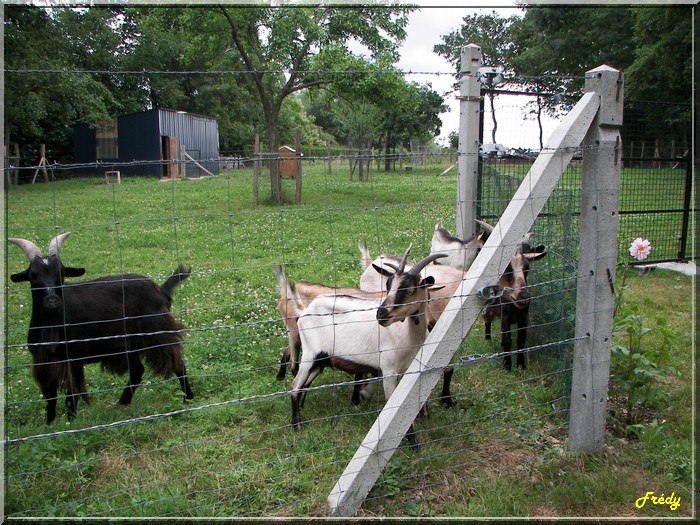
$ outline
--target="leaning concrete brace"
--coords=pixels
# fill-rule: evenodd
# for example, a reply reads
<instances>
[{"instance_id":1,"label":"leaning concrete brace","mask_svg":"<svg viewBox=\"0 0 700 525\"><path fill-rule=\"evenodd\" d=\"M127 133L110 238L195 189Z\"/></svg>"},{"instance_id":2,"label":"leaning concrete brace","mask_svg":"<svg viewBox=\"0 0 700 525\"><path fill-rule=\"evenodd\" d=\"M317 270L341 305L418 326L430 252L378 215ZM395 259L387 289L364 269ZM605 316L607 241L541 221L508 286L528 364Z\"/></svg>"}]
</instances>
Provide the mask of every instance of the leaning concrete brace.
<instances>
[{"instance_id":1,"label":"leaning concrete brace","mask_svg":"<svg viewBox=\"0 0 700 525\"><path fill-rule=\"evenodd\" d=\"M554 131L543 152L539 155L460 285L414 361L383 409L328 497L328 502L333 515L353 516L373 486L440 377L440 369L450 363L460 343L467 334L480 312L483 304L476 293L504 271L516 246L528 231L552 192L561 175L584 137L599 108L600 98L597 93L586 93Z\"/></svg>"}]
</instances>

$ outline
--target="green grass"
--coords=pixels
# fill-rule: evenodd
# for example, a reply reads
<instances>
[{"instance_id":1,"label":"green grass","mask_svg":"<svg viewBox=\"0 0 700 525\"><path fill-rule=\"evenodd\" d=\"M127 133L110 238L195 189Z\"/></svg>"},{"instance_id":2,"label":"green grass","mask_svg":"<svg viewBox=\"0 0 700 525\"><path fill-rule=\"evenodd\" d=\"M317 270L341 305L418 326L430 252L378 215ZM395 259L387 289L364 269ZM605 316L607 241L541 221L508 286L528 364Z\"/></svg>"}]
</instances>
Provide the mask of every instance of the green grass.
<instances>
[{"instance_id":1,"label":"green grass","mask_svg":"<svg viewBox=\"0 0 700 525\"><path fill-rule=\"evenodd\" d=\"M455 170L439 178L445 163L414 168L411 173L373 173L371 183L350 182L346 166L335 166L330 178L321 166L305 168L303 205L271 206L267 180L260 182L262 206L253 207L251 170L230 171L216 178L165 183L153 180L122 178L122 185L105 185L102 179L63 180L55 184L24 185L7 192L7 236L31 238L42 248L55 233L71 231L62 253L65 264L87 267L87 278L120 271L145 273L162 282L180 262L193 266L193 274L176 292L173 310L186 326L186 358L196 398L185 407L211 407L170 417L5 446L5 514L16 517L141 517L327 516L326 498L382 407L382 395L357 409L349 405L350 387L326 388L310 393L302 413L304 428L299 433L290 430L289 380L275 380L280 350L287 342L275 307L276 285L271 266L286 262L289 277L354 287L359 275L357 240L367 239L372 253L402 252L411 241L416 258L428 251L435 221L454 229ZM551 351L531 357L528 370L506 374L495 361L456 370L454 387L458 406L443 409L432 394L430 418L416 424L423 450L417 455L402 447L394 456L358 514L367 517L599 516L636 517L688 516L692 508L692 335L690 278L661 270L634 278L626 300L664 314L682 339L673 362L686 373L664 382L673 402L648 416L667 423L644 441L623 436L610 421L606 454L586 456L567 451L567 356ZM25 343L31 305L27 286L8 282L6 300L5 436L9 439L108 424L183 409L179 386L148 375L129 408L115 404L127 379L103 374L96 365L87 368L87 383L94 393L92 406L80 405L77 420L68 422L61 399L56 427L44 426L44 403L31 376ZM535 225L537 240L546 244L551 254L533 269L533 281L549 281L567 275L564 265L577 251L577 238L560 233L568 227L564 206L552 204L560 219L538 219ZM550 297L532 305L536 315L557 319L553 334L569 331L574 315L559 290L540 285ZM682 505L676 512L659 505L636 509L634 501L648 491L682 496ZM478 321L459 353L493 353L499 343L483 341L483 325ZM8 274L27 267L20 249L8 244L6 270ZM327 369L313 385L326 387L350 378ZM548 326L530 331L530 343L552 341ZM293 195L294 181L284 181L286 195Z\"/></svg>"}]
</instances>

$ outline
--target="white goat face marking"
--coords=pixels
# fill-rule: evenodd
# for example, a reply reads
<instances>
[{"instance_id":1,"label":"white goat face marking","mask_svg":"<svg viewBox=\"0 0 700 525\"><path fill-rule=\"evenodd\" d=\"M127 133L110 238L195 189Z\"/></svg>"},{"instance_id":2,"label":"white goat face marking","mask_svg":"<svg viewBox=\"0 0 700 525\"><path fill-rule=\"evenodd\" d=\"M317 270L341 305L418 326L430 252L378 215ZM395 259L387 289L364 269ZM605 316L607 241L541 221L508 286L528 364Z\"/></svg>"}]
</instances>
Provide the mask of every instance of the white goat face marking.
<instances>
[{"instance_id":1,"label":"white goat face marking","mask_svg":"<svg viewBox=\"0 0 700 525\"><path fill-rule=\"evenodd\" d=\"M417 289L414 276L407 276L407 273L396 277L391 278L387 290L387 296L378 310L378 319L382 326L387 326L395 322L403 321L419 312L420 306L418 297L416 293Z\"/></svg>"},{"instance_id":2,"label":"white goat face marking","mask_svg":"<svg viewBox=\"0 0 700 525\"><path fill-rule=\"evenodd\" d=\"M529 260L518 252L512 257L510 265L512 273L503 276L501 286L505 288L513 289L503 294L503 300L513 302L516 307L523 308L529 304L529 295L527 289L527 285L526 272L529 266Z\"/></svg>"},{"instance_id":3,"label":"white goat face marking","mask_svg":"<svg viewBox=\"0 0 700 525\"><path fill-rule=\"evenodd\" d=\"M48 257L42 257L41 256L40 261L44 266L49 266L49 261Z\"/></svg>"}]
</instances>

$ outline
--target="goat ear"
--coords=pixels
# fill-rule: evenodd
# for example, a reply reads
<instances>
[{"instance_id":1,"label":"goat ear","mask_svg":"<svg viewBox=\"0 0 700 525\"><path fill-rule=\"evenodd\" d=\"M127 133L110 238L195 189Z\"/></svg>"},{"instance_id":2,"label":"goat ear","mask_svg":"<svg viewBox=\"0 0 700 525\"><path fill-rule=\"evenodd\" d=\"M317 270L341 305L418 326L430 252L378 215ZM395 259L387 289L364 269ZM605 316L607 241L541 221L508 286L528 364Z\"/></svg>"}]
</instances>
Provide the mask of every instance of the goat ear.
<instances>
[{"instance_id":1,"label":"goat ear","mask_svg":"<svg viewBox=\"0 0 700 525\"><path fill-rule=\"evenodd\" d=\"M490 233L489 231L483 231L483 232L479 234L477 238L478 240L482 245L488 240Z\"/></svg>"},{"instance_id":2,"label":"goat ear","mask_svg":"<svg viewBox=\"0 0 700 525\"><path fill-rule=\"evenodd\" d=\"M428 275L421 281L420 286L423 287L430 287L434 285L435 284L435 280L433 276L429 275ZM431 288L431 290L436 290L441 288Z\"/></svg>"},{"instance_id":3,"label":"goat ear","mask_svg":"<svg viewBox=\"0 0 700 525\"><path fill-rule=\"evenodd\" d=\"M539 251L541 247L543 250L545 246L541 246L537 248L535 252L523 254L523 257L527 258L528 260L533 261L539 260L546 256L547 252L543 251Z\"/></svg>"},{"instance_id":4,"label":"goat ear","mask_svg":"<svg viewBox=\"0 0 700 525\"><path fill-rule=\"evenodd\" d=\"M394 276L395 272L390 271L385 268L373 263L372 265L376 271L383 275L387 277Z\"/></svg>"},{"instance_id":5,"label":"goat ear","mask_svg":"<svg viewBox=\"0 0 700 525\"><path fill-rule=\"evenodd\" d=\"M79 277L85 274L86 271L85 268L65 267L65 276L68 277Z\"/></svg>"},{"instance_id":6,"label":"goat ear","mask_svg":"<svg viewBox=\"0 0 700 525\"><path fill-rule=\"evenodd\" d=\"M29 281L29 271L27 268L27 270L13 274L10 276L12 281L15 282L25 282Z\"/></svg>"}]
</instances>

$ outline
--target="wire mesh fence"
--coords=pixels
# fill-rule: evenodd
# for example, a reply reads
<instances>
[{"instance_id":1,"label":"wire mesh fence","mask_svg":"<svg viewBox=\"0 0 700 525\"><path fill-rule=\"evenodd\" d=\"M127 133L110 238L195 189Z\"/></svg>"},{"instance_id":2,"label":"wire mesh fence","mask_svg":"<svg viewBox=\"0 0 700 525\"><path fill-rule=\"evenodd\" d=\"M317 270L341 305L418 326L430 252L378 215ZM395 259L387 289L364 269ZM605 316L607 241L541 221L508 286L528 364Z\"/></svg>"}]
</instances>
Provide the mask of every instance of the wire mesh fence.
<instances>
[{"instance_id":1,"label":"wire mesh fence","mask_svg":"<svg viewBox=\"0 0 700 525\"><path fill-rule=\"evenodd\" d=\"M272 266L283 263L291 280L312 280L332 285L357 286L361 268L357 241L367 239L373 257L385 252L401 254L412 241L416 259L428 253L435 223L454 217L455 172L441 175L455 158L435 156L410 171L384 173L373 166L368 183L349 180L349 164L337 158L306 167L303 206L252 205L252 168L225 170L219 177L163 182L138 177L111 184L93 178L63 179L60 166L52 168L57 175L49 184L21 185L8 193L8 236L28 238L42 246L57 233L72 231L60 254L65 264L87 267L87 277L136 270L162 283L180 262L192 267L192 275L174 292L173 312L184 324L185 357L195 398L184 405L177 379L163 380L147 373L130 406L116 404L127 379L107 374L91 364L85 370L92 404L81 403L75 420L68 419L61 393L56 426L44 426L44 402L32 377L31 358L25 343L32 303L28 288L19 283L7 285L5 395L6 513L13 518L40 517L270 516L325 515L327 494L383 405L381 391L358 408L349 403L354 378L332 370L324 371L307 394L300 433L290 429L289 376L278 381L280 352L286 343L284 326L276 310L277 292ZM476 366L457 367L453 389L456 407L443 409L436 392L430 402L430 417L417 423L421 455L402 449L370 495L363 513L410 515L427 509L446 479L467 479L475 467L502 469L491 458L496 449L520 463L534 460L536 447L563 441L566 431L566 367L536 355L551 350L550 344L530 352L528 373L505 374L499 355ZM482 328L463 343L462 355L498 353L501 343L484 341ZM533 267L534 311L538 311L550 266L545 259ZM552 340L539 333L550 324L568 323L569 312L558 320L532 321L528 343L533 346ZM8 248L8 274L25 269L27 262L19 249ZM537 241L547 245L554 235L540 231ZM483 435L502 436L484 441Z\"/></svg>"},{"instance_id":2,"label":"wire mesh fence","mask_svg":"<svg viewBox=\"0 0 700 525\"><path fill-rule=\"evenodd\" d=\"M162 283L179 262L192 267L192 275L174 294L172 311L184 324L185 355L195 397L184 405L177 378L164 380L148 374L129 407L116 404L127 381L88 365L85 376L93 404L81 404L76 419L69 420L59 394L59 419L53 428L44 425L44 404L33 378L26 338L33 302L27 286L8 283L6 289L5 372L5 513L10 517L218 517L327 516L326 496L384 405L381 391L356 408L350 402L354 379L336 370L325 370L306 394L303 429L297 433L290 426L289 374L279 381L280 353L287 342L277 307L278 292L272 268L281 263L292 281L311 280L334 286L357 286L362 270L357 242L366 239L372 254L401 254L411 242L416 260L429 253L435 223L452 224L456 178L453 153L386 158L373 154L367 182L350 179L351 164L345 155L324 155L321 150L302 159L305 180L302 206L277 205L263 199L256 207L253 192L266 193L266 179L255 182L252 158L242 158L235 167L223 166L220 176L188 180L122 179L121 184L108 184L101 178L67 178L74 166L53 165L48 184L20 185L7 194L7 236L33 239L41 247L58 232L74 232L60 255L66 264L87 267L89 277L137 270ZM421 454L401 446L360 510L363 516L451 516L450 507L473 497L471 484L478 477L493 479L505 469L527 478L530 467L548 455L561 454L567 434L579 231L580 167L574 162L567 170L532 228L534 243L545 245L548 256L534 264L528 278L533 298L527 343L527 370L503 371L499 336L486 342L481 322L460 345L453 387L455 407L442 407L439 392L432 393L428 418L416 422ZM649 210L623 216L622 244L632 231L676 240L683 221L676 192L667 190L683 171L656 157L657 167L641 168L630 158L623 174L623 207L648 200L650 210L662 210L667 230L655 223L642 227ZM495 224L531 166L532 158L483 158L479 216ZM7 274L23 270L27 263L19 250L7 247ZM405 160L412 170L382 171L386 161ZM658 177L659 185L644 198L634 197L639 179L645 189ZM284 192L294 194L295 181L282 180ZM665 248L657 241L659 253L673 253L674 243ZM475 365L469 356L486 356Z\"/></svg>"}]
</instances>

